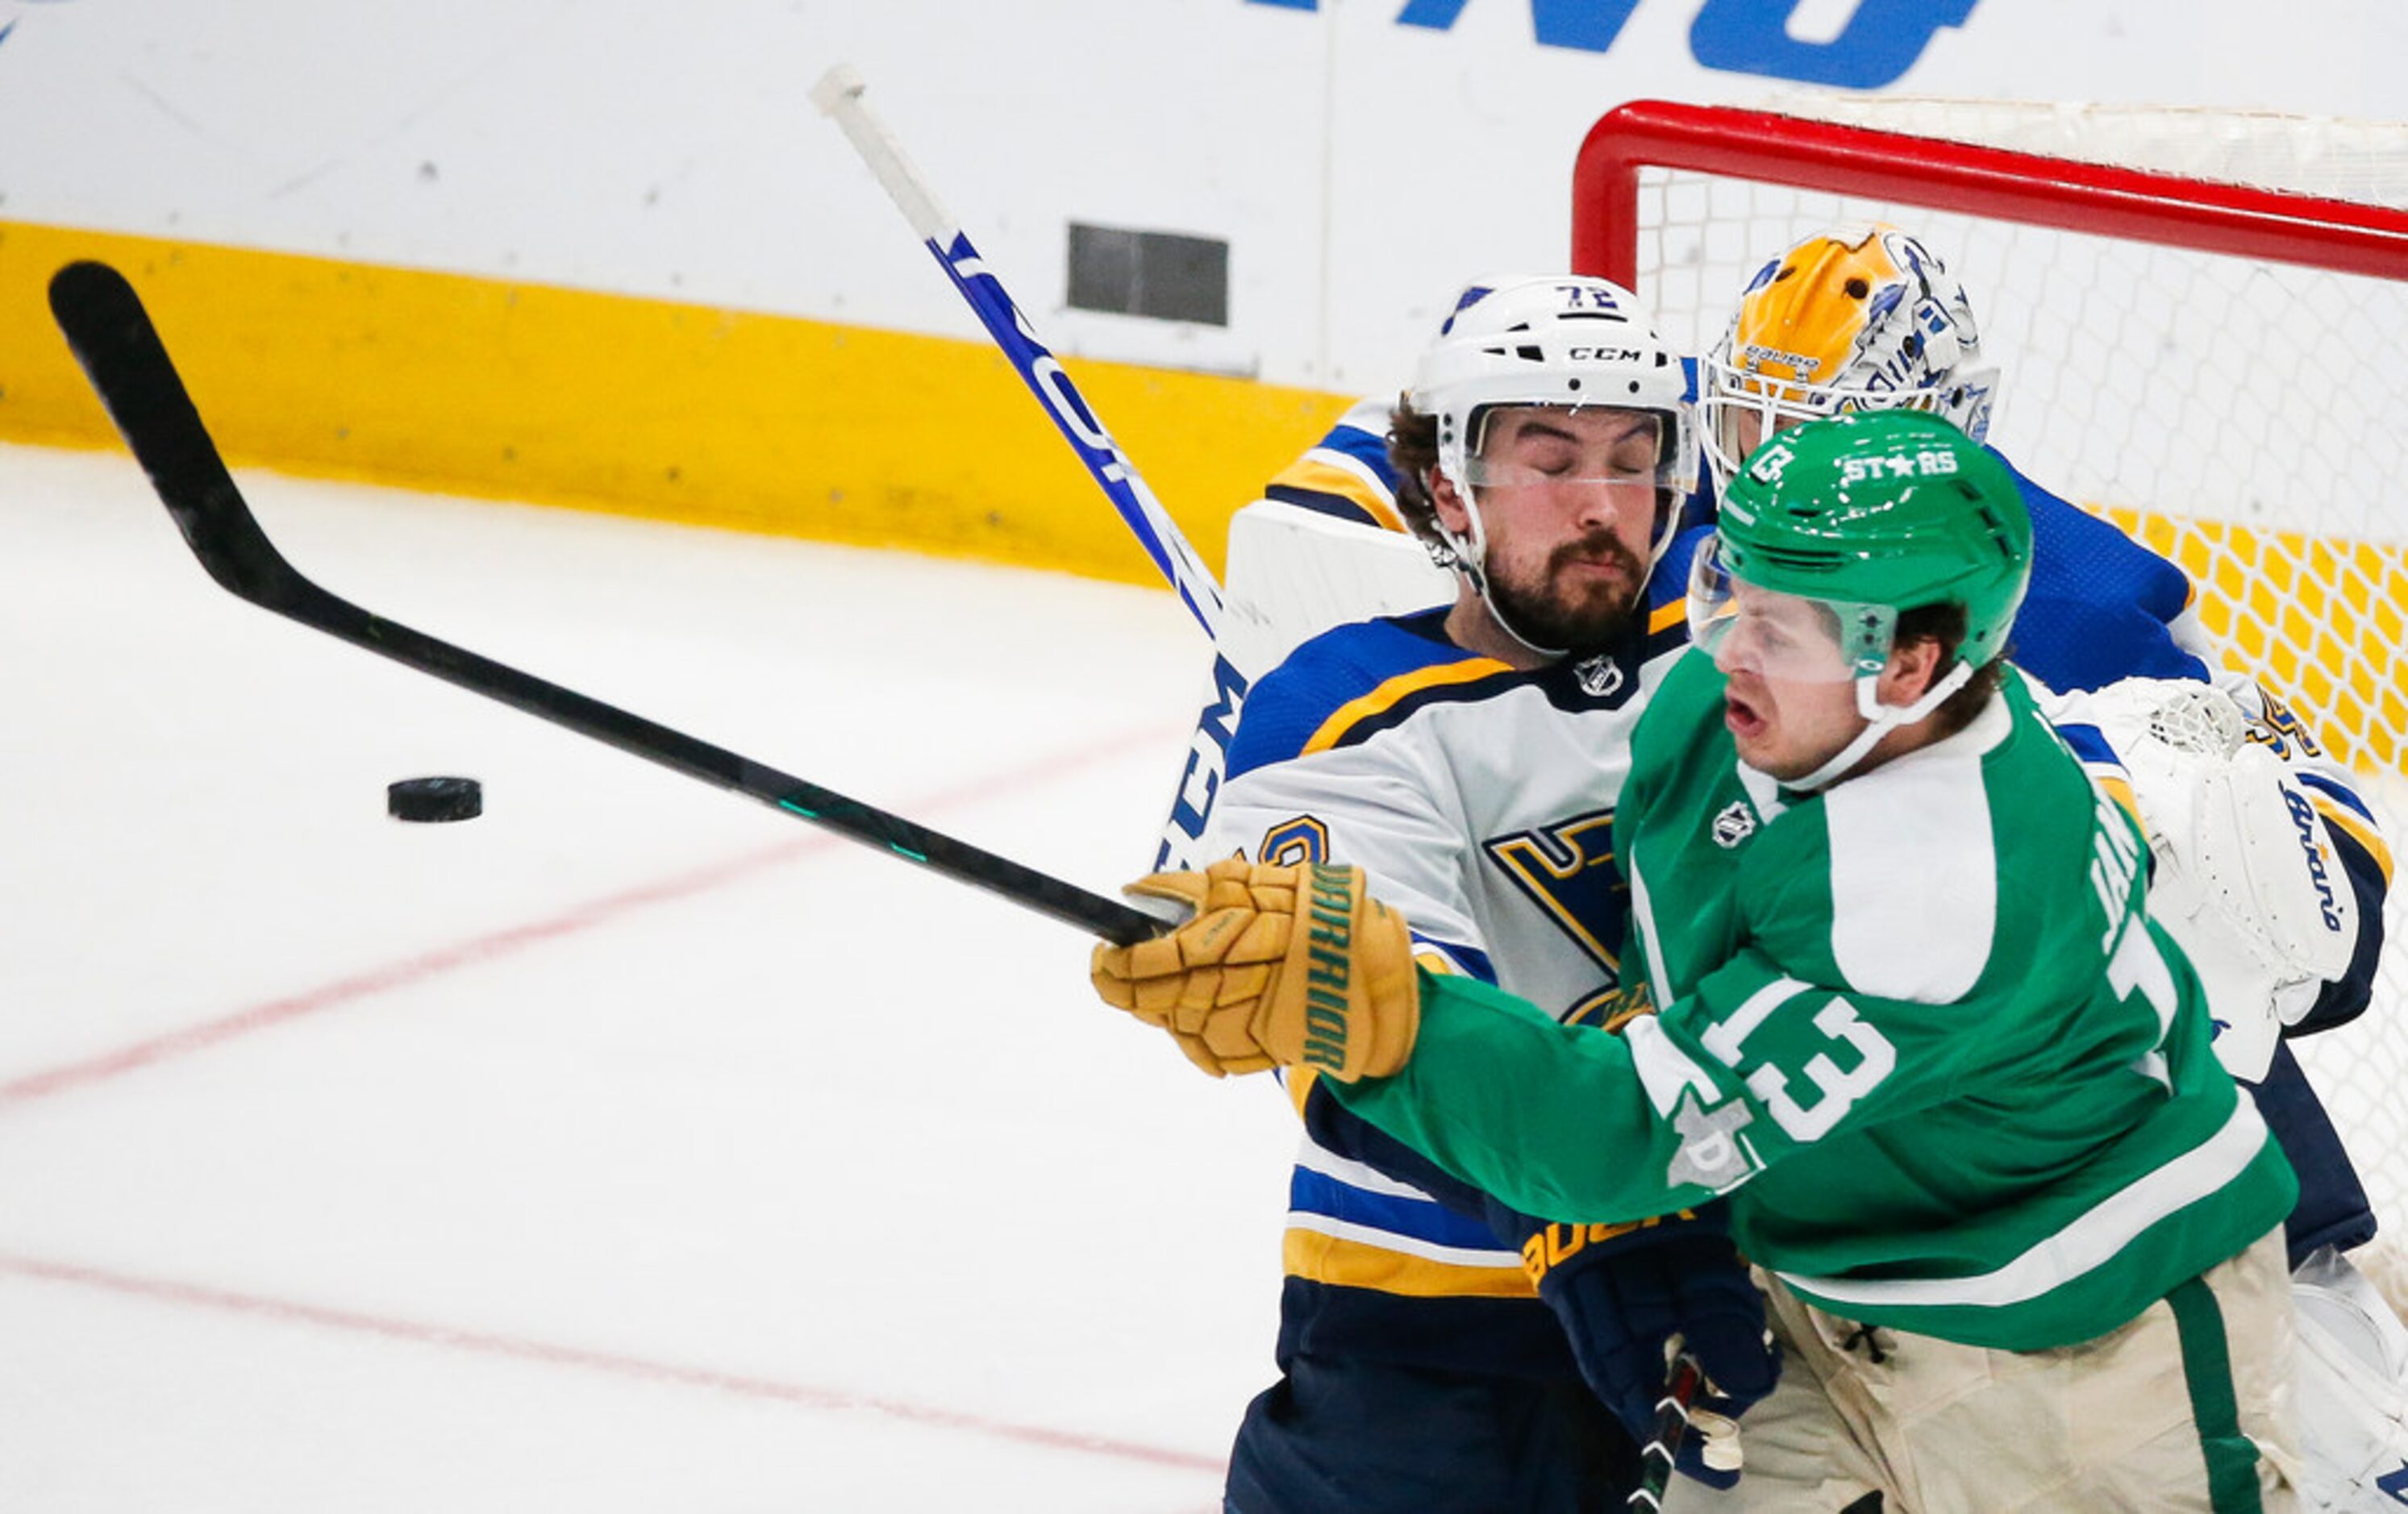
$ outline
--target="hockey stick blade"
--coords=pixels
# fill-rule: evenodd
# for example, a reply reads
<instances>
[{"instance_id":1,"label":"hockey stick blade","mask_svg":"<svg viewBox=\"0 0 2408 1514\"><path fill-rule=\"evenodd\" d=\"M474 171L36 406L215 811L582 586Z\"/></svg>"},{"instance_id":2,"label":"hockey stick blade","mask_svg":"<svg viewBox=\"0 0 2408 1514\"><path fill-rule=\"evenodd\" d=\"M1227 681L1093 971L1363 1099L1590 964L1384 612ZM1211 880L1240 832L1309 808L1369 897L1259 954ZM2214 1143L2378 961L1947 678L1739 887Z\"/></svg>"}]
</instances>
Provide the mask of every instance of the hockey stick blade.
<instances>
[{"instance_id":1,"label":"hockey stick blade","mask_svg":"<svg viewBox=\"0 0 2408 1514\"><path fill-rule=\"evenodd\" d=\"M1117 943L1130 944L1159 933L1163 922L1153 914L1096 893L376 615L319 587L293 567L267 538L235 484L136 292L116 269L97 262L77 262L58 271L50 283L50 308L73 352L197 560L215 581L240 598L363 649L714 786L727 789Z\"/></svg>"}]
</instances>

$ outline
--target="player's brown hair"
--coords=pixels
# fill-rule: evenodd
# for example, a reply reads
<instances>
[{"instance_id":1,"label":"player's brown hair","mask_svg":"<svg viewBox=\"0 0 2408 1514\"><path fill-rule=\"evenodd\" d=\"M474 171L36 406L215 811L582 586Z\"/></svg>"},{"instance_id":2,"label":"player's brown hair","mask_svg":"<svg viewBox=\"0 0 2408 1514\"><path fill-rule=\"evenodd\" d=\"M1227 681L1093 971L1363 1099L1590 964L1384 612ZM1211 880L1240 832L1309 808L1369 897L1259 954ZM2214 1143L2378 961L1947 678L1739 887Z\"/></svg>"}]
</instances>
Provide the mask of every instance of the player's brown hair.
<instances>
[{"instance_id":1,"label":"player's brown hair","mask_svg":"<svg viewBox=\"0 0 2408 1514\"><path fill-rule=\"evenodd\" d=\"M1388 457L1397 476L1396 503L1399 514L1412 533L1444 561L1452 561L1452 554L1439 532L1435 507L1426 483L1438 462L1438 418L1414 409L1402 393L1389 413L1389 428L1386 437Z\"/></svg>"},{"instance_id":2,"label":"player's brown hair","mask_svg":"<svg viewBox=\"0 0 2408 1514\"><path fill-rule=\"evenodd\" d=\"M1926 640L1939 642L1942 656L1938 667L1942 673L1951 667L1967 631L1968 616L1963 604L1949 603L1908 609L1899 614L1893 636L1893 646ZM2011 644L2000 655L1975 671L1971 679L1940 706L1933 715L1935 737L1945 737L1965 729L1999 691L2012 648Z\"/></svg>"}]
</instances>

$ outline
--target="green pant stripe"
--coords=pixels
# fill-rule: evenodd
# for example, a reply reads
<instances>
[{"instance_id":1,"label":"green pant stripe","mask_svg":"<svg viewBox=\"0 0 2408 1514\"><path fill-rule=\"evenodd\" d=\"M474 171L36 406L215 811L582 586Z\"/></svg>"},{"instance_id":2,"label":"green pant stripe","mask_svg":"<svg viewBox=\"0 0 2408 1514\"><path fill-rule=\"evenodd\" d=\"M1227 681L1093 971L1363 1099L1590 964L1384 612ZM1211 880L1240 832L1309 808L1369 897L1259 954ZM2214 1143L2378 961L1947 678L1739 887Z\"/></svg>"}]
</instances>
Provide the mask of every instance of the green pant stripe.
<instances>
[{"instance_id":1,"label":"green pant stripe","mask_svg":"<svg viewBox=\"0 0 2408 1514\"><path fill-rule=\"evenodd\" d=\"M2166 1295L2175 1319L2186 1386L2205 1460L2212 1507L2218 1514L2258 1514L2261 1507L2257 1469L2258 1450L2239 1426L2236 1396L2220 1307L2203 1279L2192 1278Z\"/></svg>"}]
</instances>

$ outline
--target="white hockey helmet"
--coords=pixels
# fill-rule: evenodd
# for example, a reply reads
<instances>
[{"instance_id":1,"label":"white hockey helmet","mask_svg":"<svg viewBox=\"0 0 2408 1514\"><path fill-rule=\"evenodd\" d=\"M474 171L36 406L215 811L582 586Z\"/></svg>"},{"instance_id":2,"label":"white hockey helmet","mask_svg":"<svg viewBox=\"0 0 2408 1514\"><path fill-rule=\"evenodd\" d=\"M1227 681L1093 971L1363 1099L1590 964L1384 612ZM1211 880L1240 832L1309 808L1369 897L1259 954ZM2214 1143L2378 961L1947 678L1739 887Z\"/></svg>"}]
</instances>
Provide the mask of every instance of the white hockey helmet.
<instances>
[{"instance_id":1,"label":"white hockey helmet","mask_svg":"<svg viewBox=\"0 0 2408 1514\"><path fill-rule=\"evenodd\" d=\"M1661 418L1656 479L1664 499L1651 550L1651 564L1670 542L1683 498L1695 484L1697 446L1682 359L1657 336L1638 296L1606 280L1576 274L1488 279L1465 287L1436 339L1420 357L1407 399L1412 409L1436 419L1438 468L1468 504L1476 498L1470 486L1486 412L1503 407L1610 407L1647 411ZM1484 593L1484 529L1473 507L1469 539L1459 539L1441 523L1437 527L1456 563Z\"/></svg>"},{"instance_id":2,"label":"white hockey helmet","mask_svg":"<svg viewBox=\"0 0 2408 1514\"><path fill-rule=\"evenodd\" d=\"M1978 441L1985 437L1998 381L1996 367L1982 364L1979 331L1962 285L1924 244L1891 224L1870 222L1831 227L1795 244L1756 271L1720 341L1701 365L1700 430L1716 483L1727 486L1751 449L1788 423L1860 410L1912 408L1940 414Z\"/></svg>"}]
</instances>

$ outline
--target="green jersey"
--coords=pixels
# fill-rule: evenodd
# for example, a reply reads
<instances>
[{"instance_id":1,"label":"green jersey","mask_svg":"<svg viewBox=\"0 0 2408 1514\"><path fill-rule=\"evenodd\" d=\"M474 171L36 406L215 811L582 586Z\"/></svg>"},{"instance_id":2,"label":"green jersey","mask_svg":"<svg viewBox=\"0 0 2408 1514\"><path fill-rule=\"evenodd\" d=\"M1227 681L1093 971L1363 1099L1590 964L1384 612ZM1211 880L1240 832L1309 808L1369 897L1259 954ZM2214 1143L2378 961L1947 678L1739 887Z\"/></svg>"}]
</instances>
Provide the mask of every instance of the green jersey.
<instances>
[{"instance_id":1,"label":"green jersey","mask_svg":"<svg viewBox=\"0 0 2408 1514\"><path fill-rule=\"evenodd\" d=\"M2143 912L2143 848L2132 821L2091 783L2014 677L1967 729L1813 793L1799 794L1740 764L1722 716L1723 676L1695 652L1673 669L1638 726L1613 836L1633 901L1625 975L1661 1007L1614 1034L1565 1025L1483 983L1428 976L1414 1056L1398 1076L1331 1090L1352 1109L1516 1208L1566 1222L1621 1222L1727 1196L1741 1248L1802 1295L1837 1315L1985 1347L2029 1350L2097 1337L2282 1222L2296 1182L2261 1121L2214 1057L2201 991L2186 960Z\"/></svg>"}]
</instances>

